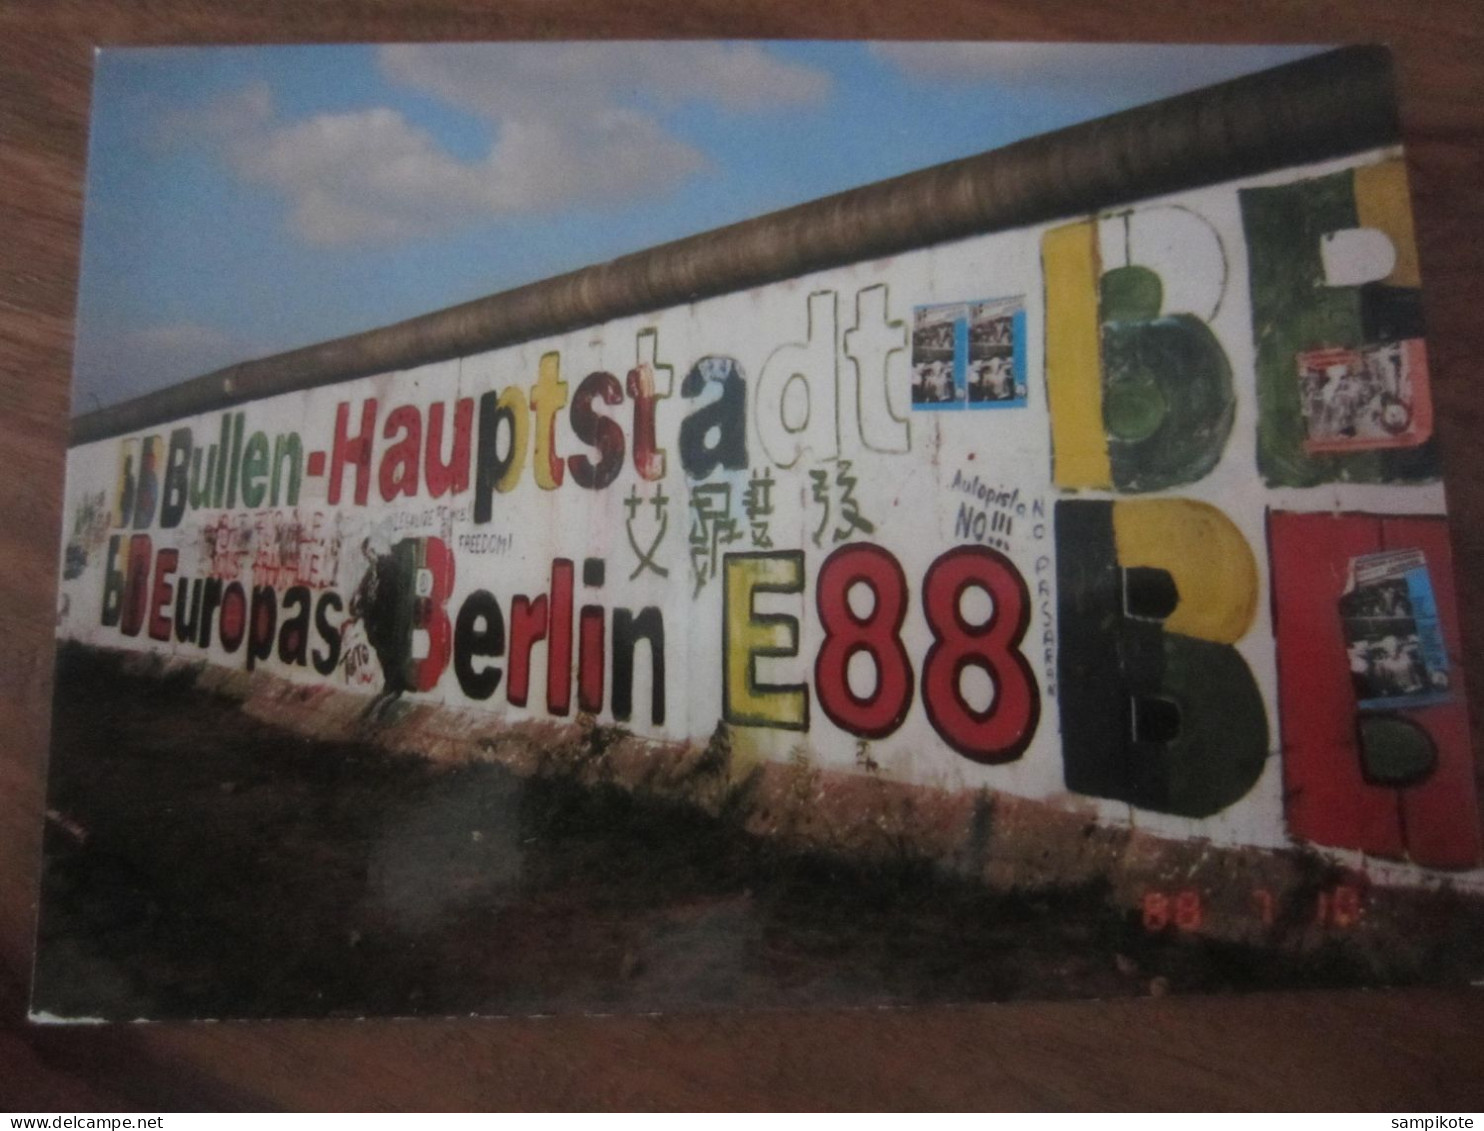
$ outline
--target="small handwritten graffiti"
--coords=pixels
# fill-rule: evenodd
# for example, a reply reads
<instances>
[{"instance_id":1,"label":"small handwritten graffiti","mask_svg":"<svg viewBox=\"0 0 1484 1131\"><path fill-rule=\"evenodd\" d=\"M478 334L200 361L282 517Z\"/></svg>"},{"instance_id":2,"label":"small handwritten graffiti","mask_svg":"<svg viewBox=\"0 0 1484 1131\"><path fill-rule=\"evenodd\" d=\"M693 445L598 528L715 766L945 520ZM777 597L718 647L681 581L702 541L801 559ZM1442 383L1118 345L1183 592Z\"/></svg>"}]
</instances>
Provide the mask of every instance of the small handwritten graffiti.
<instances>
[{"instance_id":1,"label":"small handwritten graffiti","mask_svg":"<svg viewBox=\"0 0 1484 1131\"><path fill-rule=\"evenodd\" d=\"M352 686L369 686L377 682L378 677L376 667L373 663L373 655L370 645L363 639L348 643L342 662L342 668L346 681ZM349 636L355 626L348 621L345 632Z\"/></svg>"},{"instance_id":2,"label":"small handwritten graffiti","mask_svg":"<svg viewBox=\"0 0 1484 1131\"><path fill-rule=\"evenodd\" d=\"M258 517L255 529L252 574L254 584L285 588L295 585L305 585L313 589L331 586L337 578L342 544L339 516L317 511L305 519L298 516L279 516L271 512Z\"/></svg>"},{"instance_id":3,"label":"small handwritten graffiti","mask_svg":"<svg viewBox=\"0 0 1484 1131\"><path fill-rule=\"evenodd\" d=\"M852 474L852 461L845 459L828 461L834 464L833 478L828 467L809 470L812 487L811 501L821 506L820 522L811 535L815 547L822 546L822 538L831 521L833 500L833 513L839 516L839 524L832 530L831 543L837 544L845 541L858 531L865 534L875 534L875 524L860 513L858 501L854 494L859 478Z\"/></svg>"},{"instance_id":4,"label":"small handwritten graffiti","mask_svg":"<svg viewBox=\"0 0 1484 1131\"><path fill-rule=\"evenodd\" d=\"M1047 697L1056 698L1058 680L1056 656L1056 615L1053 601L1052 580L1052 560L1049 554L1037 555L1034 565L1036 618L1041 632L1040 641L1041 675ZM1038 530L1044 535L1044 529L1038 525Z\"/></svg>"},{"instance_id":5,"label":"small handwritten graffiti","mask_svg":"<svg viewBox=\"0 0 1484 1131\"><path fill-rule=\"evenodd\" d=\"M70 580L80 576L87 565L92 551L99 548L106 542L111 521L111 516L105 491L100 491L84 497L74 509L72 530L64 552L63 579Z\"/></svg>"},{"instance_id":6,"label":"small handwritten graffiti","mask_svg":"<svg viewBox=\"0 0 1484 1131\"><path fill-rule=\"evenodd\" d=\"M324 510L306 514L296 511L265 511L252 514L223 514L200 528L198 548L208 576L224 581L251 581L252 585L285 588L301 585L317 590L332 587L338 578L342 545L341 516Z\"/></svg>"},{"instance_id":7,"label":"small handwritten graffiti","mask_svg":"<svg viewBox=\"0 0 1484 1131\"><path fill-rule=\"evenodd\" d=\"M639 560L628 579L633 580L646 570L653 572L662 578L668 577L669 569L655 561L655 556L668 530L668 506L670 499L664 492L663 484L656 484L653 495L647 500L638 494L638 485L633 485L624 503L626 509L625 530L630 545ZM635 531L636 525L644 525L638 518L642 504L650 503L654 513L653 524L655 531L647 549L643 548Z\"/></svg>"},{"instance_id":8,"label":"small handwritten graffiti","mask_svg":"<svg viewBox=\"0 0 1484 1131\"><path fill-rule=\"evenodd\" d=\"M710 579L716 575L718 567L719 547L737 542L742 536L737 518L732 514L732 485L728 483L708 483L695 486L691 493L690 557L695 581L694 593L698 595Z\"/></svg>"},{"instance_id":9,"label":"small handwritten graffiti","mask_svg":"<svg viewBox=\"0 0 1484 1131\"><path fill-rule=\"evenodd\" d=\"M765 466L761 471L753 473L743 494L742 504L750 526L752 546L759 549L772 549L774 545L770 532L770 519L774 512L772 493L774 482L771 468Z\"/></svg>"},{"instance_id":10,"label":"small handwritten graffiti","mask_svg":"<svg viewBox=\"0 0 1484 1131\"><path fill-rule=\"evenodd\" d=\"M819 525L812 534L812 540L816 546L821 546L821 537L829 522L830 514L829 476L827 469L812 469L809 473L812 484L812 501L822 506L822 517Z\"/></svg>"},{"instance_id":11,"label":"small handwritten graffiti","mask_svg":"<svg viewBox=\"0 0 1484 1131\"><path fill-rule=\"evenodd\" d=\"M982 481L978 474L966 474L961 469L956 471L950 488L963 494L967 500L959 504L954 523L954 538L959 541L976 541L1007 552L1017 531L1039 540L1045 537L1045 501L1039 497L1027 495L1021 487Z\"/></svg>"},{"instance_id":12,"label":"small handwritten graffiti","mask_svg":"<svg viewBox=\"0 0 1484 1131\"><path fill-rule=\"evenodd\" d=\"M456 542L457 549L462 553L474 555L505 555L513 550L514 534L509 532L491 532L489 533L462 533L458 535Z\"/></svg>"},{"instance_id":13,"label":"small handwritten graffiti","mask_svg":"<svg viewBox=\"0 0 1484 1131\"><path fill-rule=\"evenodd\" d=\"M252 515L224 513L206 524L200 530L201 558L206 564L206 575L224 581L239 580L243 573L243 561L251 552L254 524Z\"/></svg>"}]
</instances>

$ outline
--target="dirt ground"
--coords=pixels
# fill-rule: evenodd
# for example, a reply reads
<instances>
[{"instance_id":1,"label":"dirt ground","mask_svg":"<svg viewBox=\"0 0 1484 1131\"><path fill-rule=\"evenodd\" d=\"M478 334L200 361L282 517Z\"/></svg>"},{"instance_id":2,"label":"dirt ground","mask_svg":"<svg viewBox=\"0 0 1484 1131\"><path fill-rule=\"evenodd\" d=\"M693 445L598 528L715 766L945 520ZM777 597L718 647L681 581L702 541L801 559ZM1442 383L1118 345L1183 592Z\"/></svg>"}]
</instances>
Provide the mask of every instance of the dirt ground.
<instances>
[{"instance_id":1,"label":"dirt ground","mask_svg":"<svg viewBox=\"0 0 1484 1131\"><path fill-rule=\"evenodd\" d=\"M1188 937L1145 934L1135 914L1113 908L1097 887L998 894L911 858L885 868L780 849L726 821L607 786L583 786L559 777L521 778L494 764L442 768L416 758L390 757L369 743L317 743L245 716L232 701L197 691L185 676L156 680L126 674L108 657L69 648L59 661L33 1010L63 1017L191 1018L648 1012L1084 997L1349 984L1368 976L1339 949L1285 956Z\"/></svg>"}]
</instances>

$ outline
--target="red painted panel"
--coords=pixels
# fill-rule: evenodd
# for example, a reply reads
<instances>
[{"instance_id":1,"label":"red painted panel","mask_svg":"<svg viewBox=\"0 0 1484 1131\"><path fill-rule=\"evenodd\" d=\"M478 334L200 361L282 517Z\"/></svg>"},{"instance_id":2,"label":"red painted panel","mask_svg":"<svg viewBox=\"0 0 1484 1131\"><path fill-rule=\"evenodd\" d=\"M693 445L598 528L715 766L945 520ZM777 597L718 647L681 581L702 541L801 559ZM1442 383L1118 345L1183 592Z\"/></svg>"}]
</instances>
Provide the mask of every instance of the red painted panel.
<instances>
[{"instance_id":1,"label":"red painted panel","mask_svg":"<svg viewBox=\"0 0 1484 1131\"><path fill-rule=\"evenodd\" d=\"M1480 862L1481 842L1475 785L1475 773L1463 674L1463 653L1459 636L1451 546L1445 520L1435 518L1383 519L1383 540L1387 549L1420 548L1426 556L1449 660L1452 701L1404 713L1432 735L1438 750L1438 768L1426 781L1400 791L1405 839L1410 857L1419 864L1442 868L1467 868Z\"/></svg>"},{"instance_id":2,"label":"red painted panel","mask_svg":"<svg viewBox=\"0 0 1484 1131\"><path fill-rule=\"evenodd\" d=\"M1323 845L1359 849L1376 856L1409 859L1429 867L1462 868L1477 864L1481 850L1472 755L1463 685L1452 563L1445 521L1440 518L1386 518L1363 515L1295 514L1271 513L1269 533L1279 678L1279 713L1283 745L1286 816L1291 835ZM1400 712L1429 732L1438 750L1438 767L1424 782L1404 788L1373 785L1364 780L1357 742L1357 714L1338 603L1348 583L1350 559L1366 553L1416 548L1426 555L1449 656L1454 696L1451 702Z\"/></svg>"},{"instance_id":3,"label":"red painted panel","mask_svg":"<svg viewBox=\"0 0 1484 1131\"><path fill-rule=\"evenodd\" d=\"M1401 814L1394 790L1373 788L1363 779L1356 737L1355 704L1338 603L1348 581L1350 559L1382 549L1380 522L1373 517L1272 513L1269 522L1279 680L1279 713L1284 764L1285 812L1292 835L1324 845L1362 850L1374 855L1400 858L1405 854Z\"/></svg>"}]
</instances>

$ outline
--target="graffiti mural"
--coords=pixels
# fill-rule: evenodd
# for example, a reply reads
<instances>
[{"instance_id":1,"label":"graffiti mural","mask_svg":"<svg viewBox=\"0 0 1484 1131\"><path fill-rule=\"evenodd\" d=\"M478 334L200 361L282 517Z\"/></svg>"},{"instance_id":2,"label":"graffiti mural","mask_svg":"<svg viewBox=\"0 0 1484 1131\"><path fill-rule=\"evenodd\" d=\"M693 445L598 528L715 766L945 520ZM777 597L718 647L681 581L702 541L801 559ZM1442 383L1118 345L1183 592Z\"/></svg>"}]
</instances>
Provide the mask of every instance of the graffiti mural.
<instances>
[{"instance_id":1,"label":"graffiti mural","mask_svg":"<svg viewBox=\"0 0 1484 1131\"><path fill-rule=\"evenodd\" d=\"M1356 514L1303 514L1275 511L1269 519L1278 634L1287 818L1294 834L1321 844L1355 848L1379 857L1406 858L1431 867L1466 868L1478 865L1481 850L1466 707L1455 686L1460 657L1451 558L1445 523L1435 517ZM1403 576L1391 582L1384 571L1366 581L1366 565L1405 553Z\"/></svg>"},{"instance_id":2,"label":"graffiti mural","mask_svg":"<svg viewBox=\"0 0 1484 1131\"><path fill-rule=\"evenodd\" d=\"M1418 265L1403 162L1393 159L1284 186L1244 190L1240 196L1244 230L1252 255L1250 281L1257 349L1257 385L1260 415L1257 450L1263 475L1270 484L1305 486L1337 480L1378 483L1424 481L1440 474L1432 432Z\"/></svg>"},{"instance_id":3,"label":"graffiti mural","mask_svg":"<svg viewBox=\"0 0 1484 1131\"><path fill-rule=\"evenodd\" d=\"M788 847L877 862L909 858L1005 889L1105 889L1107 905L1151 936L1208 935L1281 948L1287 930L1362 931L1386 890L1413 894L1442 877L1471 898L1484 896L1454 583L1437 463L1414 243L1399 150L1384 146L804 272L789 280L383 373L279 393L76 444L70 456L62 640L100 652L148 656L170 669L229 672L288 727L653 800Z\"/></svg>"}]
</instances>

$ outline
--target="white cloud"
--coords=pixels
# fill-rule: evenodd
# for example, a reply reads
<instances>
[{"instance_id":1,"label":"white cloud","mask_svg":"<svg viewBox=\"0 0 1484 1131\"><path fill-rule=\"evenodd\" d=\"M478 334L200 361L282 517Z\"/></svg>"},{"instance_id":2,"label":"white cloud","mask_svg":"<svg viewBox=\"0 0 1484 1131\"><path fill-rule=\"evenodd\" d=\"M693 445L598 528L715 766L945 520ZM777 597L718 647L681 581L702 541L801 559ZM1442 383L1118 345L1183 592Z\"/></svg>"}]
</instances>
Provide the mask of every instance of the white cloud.
<instances>
[{"instance_id":1,"label":"white cloud","mask_svg":"<svg viewBox=\"0 0 1484 1131\"><path fill-rule=\"evenodd\" d=\"M443 45L395 44L379 49L382 68L389 77L471 111L493 117L558 116L572 119L605 106L647 99L666 105L696 99L743 111L812 103L826 97L831 81L828 73L778 58L759 45L700 42L581 42L548 44Z\"/></svg>"},{"instance_id":2,"label":"white cloud","mask_svg":"<svg viewBox=\"0 0 1484 1131\"><path fill-rule=\"evenodd\" d=\"M1192 89L1283 62L1315 50L1302 47L1199 47L1151 44L986 43L976 42L898 42L873 44L873 53L910 77L921 80L961 84L988 83L1034 89L1085 90L1116 96L1154 98Z\"/></svg>"},{"instance_id":3,"label":"white cloud","mask_svg":"<svg viewBox=\"0 0 1484 1131\"><path fill-rule=\"evenodd\" d=\"M487 154L471 159L458 157L395 109L384 106L278 122L267 86L251 86L166 129L177 135L213 139L242 179L276 188L290 201L292 227L305 241L320 245L383 243L438 233L494 216L530 213L577 205L613 207L668 190L707 166L705 155L667 130L659 115L684 102L705 101L741 113L815 102L828 92L827 74L775 58L755 44L564 44L392 46L378 52L386 77L484 119L495 136Z\"/></svg>"},{"instance_id":4,"label":"white cloud","mask_svg":"<svg viewBox=\"0 0 1484 1131\"><path fill-rule=\"evenodd\" d=\"M336 244L385 241L415 236L457 225L496 207L498 189L479 162L461 163L392 109L379 108L349 113L321 115L271 130L255 142L232 147L233 163L244 178L278 188L291 200L294 230L313 244Z\"/></svg>"}]
</instances>

